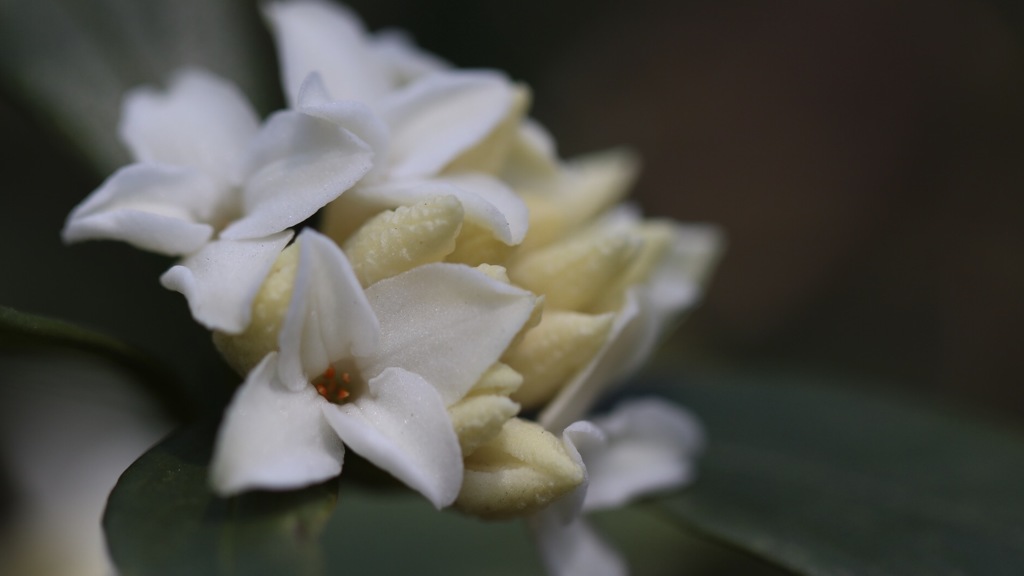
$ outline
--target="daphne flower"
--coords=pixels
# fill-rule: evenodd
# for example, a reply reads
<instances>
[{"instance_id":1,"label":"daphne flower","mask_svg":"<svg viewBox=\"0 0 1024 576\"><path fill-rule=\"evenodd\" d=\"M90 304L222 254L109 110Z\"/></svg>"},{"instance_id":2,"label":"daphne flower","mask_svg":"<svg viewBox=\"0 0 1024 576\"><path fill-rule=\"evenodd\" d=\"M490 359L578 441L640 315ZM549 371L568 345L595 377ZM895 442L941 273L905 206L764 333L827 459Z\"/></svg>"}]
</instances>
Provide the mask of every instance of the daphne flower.
<instances>
[{"instance_id":1,"label":"daphne flower","mask_svg":"<svg viewBox=\"0 0 1024 576\"><path fill-rule=\"evenodd\" d=\"M166 94L143 87L127 94L119 132L137 162L117 171L71 213L62 235L67 242L95 239L118 239L143 249L186 258L161 278L165 286L185 293L195 318L208 327L235 332L247 326L252 298L277 255L292 236L288 228L301 222L362 178L371 167L372 151L366 143L345 128L293 110L275 113L261 126L251 106L232 84L200 70L187 70L175 75Z\"/></svg>"},{"instance_id":2,"label":"daphne flower","mask_svg":"<svg viewBox=\"0 0 1024 576\"><path fill-rule=\"evenodd\" d=\"M703 444L701 428L688 413L666 402L655 399L641 399L622 403L608 415L589 422L577 422L566 428L562 435L566 448L586 466L587 479L575 492L530 518L529 523L549 574L556 576L624 576L629 572L624 561L617 552L601 539L586 522L584 513L622 506L641 496L684 486L693 479L693 459Z\"/></svg>"},{"instance_id":3,"label":"daphne flower","mask_svg":"<svg viewBox=\"0 0 1024 576\"><path fill-rule=\"evenodd\" d=\"M220 341L225 354L243 363L265 329L278 334L277 351L270 352L253 368L226 413L215 449L212 482L216 491L226 495L253 488L290 488L309 484L339 474L345 445L423 494L438 508L453 502L462 482L462 453L446 408L460 401L501 354L531 315L536 301L532 295L464 265L444 264L421 266L374 284L364 291L342 251L330 240L308 229L299 236L297 247L284 252L262 288L255 307L274 307L289 290L286 313L269 329L254 323L249 332Z\"/></svg>"},{"instance_id":4,"label":"daphne flower","mask_svg":"<svg viewBox=\"0 0 1024 576\"><path fill-rule=\"evenodd\" d=\"M486 230L507 247L523 241L527 226L526 205L500 180L485 172L497 165L510 119L521 113L525 105L525 93L496 71L454 71L392 35L370 36L359 20L345 8L317 1L270 3L264 11L275 35L285 91L294 107L308 114L343 123L356 111L370 111L380 122L366 126L359 135L374 148L374 168L334 211L328 212L324 229L334 238L346 238L368 217L383 210L416 203L436 195L455 195L463 204L468 224Z\"/></svg>"}]
</instances>

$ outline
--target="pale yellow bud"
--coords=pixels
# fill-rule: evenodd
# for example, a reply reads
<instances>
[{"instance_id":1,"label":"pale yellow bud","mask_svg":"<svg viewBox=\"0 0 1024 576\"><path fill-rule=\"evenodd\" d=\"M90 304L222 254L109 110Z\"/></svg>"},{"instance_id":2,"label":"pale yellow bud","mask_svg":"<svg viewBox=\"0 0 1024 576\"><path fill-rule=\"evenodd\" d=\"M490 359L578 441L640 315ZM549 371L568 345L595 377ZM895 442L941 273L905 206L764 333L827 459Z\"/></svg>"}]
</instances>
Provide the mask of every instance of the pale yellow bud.
<instances>
[{"instance_id":1,"label":"pale yellow bud","mask_svg":"<svg viewBox=\"0 0 1024 576\"><path fill-rule=\"evenodd\" d=\"M590 223L593 219L623 198L636 179L639 163L634 154L624 150L612 150L590 155L570 162L557 177L553 178L547 187L540 186L533 190L522 190L522 197L530 213L530 229L521 246L522 250L532 250L549 244L568 235Z\"/></svg>"},{"instance_id":2,"label":"pale yellow bud","mask_svg":"<svg viewBox=\"0 0 1024 576\"><path fill-rule=\"evenodd\" d=\"M642 240L639 236L622 232L580 234L523 256L509 268L509 275L516 284L546 297L546 305L553 308L580 311L588 311L591 307L628 267L631 260L641 248Z\"/></svg>"},{"instance_id":3,"label":"pale yellow bud","mask_svg":"<svg viewBox=\"0 0 1024 576\"><path fill-rule=\"evenodd\" d=\"M584 480L585 471L570 456L561 440L535 423L515 418L506 422L496 437L480 447L466 459L463 484L455 505L461 511L487 519L502 519L533 514L574 489Z\"/></svg>"},{"instance_id":4,"label":"pale yellow bud","mask_svg":"<svg viewBox=\"0 0 1024 576\"><path fill-rule=\"evenodd\" d=\"M523 376L523 384L512 398L527 408L537 407L551 399L562 387L571 376L588 363L601 348L612 326L614 314L591 315L564 311L546 311L538 325L526 333L522 341L508 350L502 359Z\"/></svg>"},{"instance_id":5,"label":"pale yellow bud","mask_svg":"<svg viewBox=\"0 0 1024 576\"><path fill-rule=\"evenodd\" d=\"M507 269L501 265L481 264L475 267L489 277L495 280L509 284L511 283L507 273Z\"/></svg>"},{"instance_id":6,"label":"pale yellow bud","mask_svg":"<svg viewBox=\"0 0 1024 576\"><path fill-rule=\"evenodd\" d=\"M298 265L299 250L298 245L293 243L280 253L254 299L251 321L246 330L238 334L230 334L219 332L213 332L214 344L231 367L240 375L245 375L262 360L266 354L278 348L278 334L289 306Z\"/></svg>"},{"instance_id":7,"label":"pale yellow bud","mask_svg":"<svg viewBox=\"0 0 1024 576\"><path fill-rule=\"evenodd\" d=\"M509 396L521 387L523 379L519 373L506 364L497 362L486 371L465 397L471 397L485 395L500 395Z\"/></svg>"},{"instance_id":8,"label":"pale yellow bud","mask_svg":"<svg viewBox=\"0 0 1024 576\"><path fill-rule=\"evenodd\" d=\"M625 292L632 286L646 282L664 257L670 246L673 239L673 229L668 222L649 221L636 225L632 233L642 239L642 247L623 274L619 276L614 284L608 287L601 299L594 306L594 311L618 310L622 305Z\"/></svg>"},{"instance_id":9,"label":"pale yellow bud","mask_svg":"<svg viewBox=\"0 0 1024 576\"><path fill-rule=\"evenodd\" d=\"M446 257L446 261L476 266L484 263L497 264L504 263L516 248L504 243L494 236L492 231L475 223L465 222L457 239L454 251Z\"/></svg>"},{"instance_id":10,"label":"pale yellow bud","mask_svg":"<svg viewBox=\"0 0 1024 576\"><path fill-rule=\"evenodd\" d=\"M506 421L518 414L520 406L507 397L521 385L523 379L518 373L505 364L495 363L480 379L463 399L448 408L448 412L461 446L463 457L472 454L478 447L494 438L500 431Z\"/></svg>"},{"instance_id":11,"label":"pale yellow bud","mask_svg":"<svg viewBox=\"0 0 1024 576\"><path fill-rule=\"evenodd\" d=\"M455 240L461 229L464 214L461 202L454 196L437 196L411 206L405 206L382 212L368 221L345 242L343 248L350 261L357 276L364 287L424 264L441 261L455 249Z\"/></svg>"}]
</instances>

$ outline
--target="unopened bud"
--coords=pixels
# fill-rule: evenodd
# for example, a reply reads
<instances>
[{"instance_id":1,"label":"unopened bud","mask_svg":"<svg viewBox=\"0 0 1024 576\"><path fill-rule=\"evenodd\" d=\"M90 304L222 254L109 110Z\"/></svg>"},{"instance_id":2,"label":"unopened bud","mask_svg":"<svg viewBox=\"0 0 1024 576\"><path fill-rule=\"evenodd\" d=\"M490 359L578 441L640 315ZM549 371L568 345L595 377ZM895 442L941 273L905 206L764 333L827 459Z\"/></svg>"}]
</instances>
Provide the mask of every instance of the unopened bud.
<instances>
[{"instance_id":1,"label":"unopened bud","mask_svg":"<svg viewBox=\"0 0 1024 576\"><path fill-rule=\"evenodd\" d=\"M368 221L345 242L343 248L350 261L357 276L364 287L384 278L391 277L421 265L441 261L455 249L455 240L461 229L464 214L462 205L455 196L438 196L411 206L405 206L383 212Z\"/></svg>"},{"instance_id":2,"label":"unopened bud","mask_svg":"<svg viewBox=\"0 0 1024 576\"><path fill-rule=\"evenodd\" d=\"M533 514L571 491L584 480L585 472L567 452L562 441L537 424L516 418L507 421L495 438L480 447L466 459L463 485L454 506L463 512L487 519L499 519L517 517Z\"/></svg>"},{"instance_id":3,"label":"unopened bud","mask_svg":"<svg viewBox=\"0 0 1024 576\"><path fill-rule=\"evenodd\" d=\"M292 293L299 260L299 246L293 243L279 254L253 301L251 322L245 330L238 334L213 332L213 342L230 366L240 375L245 375L253 368L270 352L278 349L278 335L288 309Z\"/></svg>"}]
</instances>

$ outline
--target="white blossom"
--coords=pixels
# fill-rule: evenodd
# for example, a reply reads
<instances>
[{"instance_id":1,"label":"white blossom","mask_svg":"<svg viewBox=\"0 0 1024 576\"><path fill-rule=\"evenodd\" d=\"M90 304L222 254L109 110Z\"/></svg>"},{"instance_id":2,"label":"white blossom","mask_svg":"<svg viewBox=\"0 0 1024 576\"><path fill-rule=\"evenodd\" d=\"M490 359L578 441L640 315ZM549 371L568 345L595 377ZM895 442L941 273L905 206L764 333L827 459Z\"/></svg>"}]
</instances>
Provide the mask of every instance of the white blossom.
<instances>
[{"instance_id":1,"label":"white blossom","mask_svg":"<svg viewBox=\"0 0 1024 576\"><path fill-rule=\"evenodd\" d=\"M94 239L119 239L143 249L185 258L161 278L166 287L185 293L196 320L211 328L237 333L248 324L251 302L272 262L293 235L289 228L300 223L361 179L372 168L372 150L366 142L342 126L296 111L280 111L270 116L262 125L246 99L232 84L209 73L190 69L175 75L166 94L146 87L131 91L125 98L120 133L137 162L118 170L71 212L62 235L66 243Z\"/></svg>"},{"instance_id":2,"label":"white blossom","mask_svg":"<svg viewBox=\"0 0 1024 576\"><path fill-rule=\"evenodd\" d=\"M499 356L530 317L536 297L464 265L438 263L421 266L374 284L364 292L342 251L330 240L307 228L298 238L298 259L291 297L279 333L279 351L269 353L251 372L227 410L215 450L212 481L219 494L231 494L251 488L287 488L305 485L334 476L340 471L345 445L423 494L438 508L453 502L462 483L462 453L446 409L462 398Z\"/></svg>"},{"instance_id":3,"label":"white blossom","mask_svg":"<svg viewBox=\"0 0 1024 576\"><path fill-rule=\"evenodd\" d=\"M586 513L623 506L636 498L681 487L691 482L694 475L694 459L704 444L700 424L687 412L665 401L649 398L621 402L610 414L592 420L573 423L564 430L562 437L567 448L586 468L587 479L572 493L531 517L528 521L546 568L551 576L623 576L628 574L626 562L585 520Z\"/></svg>"}]
</instances>

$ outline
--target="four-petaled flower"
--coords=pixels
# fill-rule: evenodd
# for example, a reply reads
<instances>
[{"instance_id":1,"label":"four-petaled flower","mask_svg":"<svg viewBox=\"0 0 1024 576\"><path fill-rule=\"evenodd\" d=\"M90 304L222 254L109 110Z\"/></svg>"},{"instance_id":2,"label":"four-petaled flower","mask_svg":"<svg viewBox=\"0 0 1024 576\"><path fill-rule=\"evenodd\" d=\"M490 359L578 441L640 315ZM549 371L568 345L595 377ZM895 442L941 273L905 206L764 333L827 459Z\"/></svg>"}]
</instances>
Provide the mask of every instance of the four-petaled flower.
<instances>
[{"instance_id":1,"label":"four-petaled flower","mask_svg":"<svg viewBox=\"0 0 1024 576\"><path fill-rule=\"evenodd\" d=\"M273 113L262 126L250 105L233 85L206 72L187 69L174 77L166 94L142 87L126 95L120 133L137 162L118 170L70 214L62 235L66 242L116 238L144 249L185 258L161 278L164 286L184 293L196 320L212 329L238 333L249 324L252 300L276 256L294 235L289 228L300 223L349 188L372 168L373 154L370 146L349 130L315 116L289 110Z\"/></svg>"},{"instance_id":2,"label":"four-petaled flower","mask_svg":"<svg viewBox=\"0 0 1024 576\"><path fill-rule=\"evenodd\" d=\"M345 256L332 241L309 229L298 235L297 246L281 255L285 262L268 281L293 286L279 335L279 351L269 353L249 374L226 413L215 450L212 482L219 494L232 494L251 488L293 488L325 479L340 473L344 450L342 443L423 494L438 508L452 504L462 482L462 455L446 408L460 399L496 360L531 316L536 296L466 266L442 263L426 265L378 282L364 291ZM344 378L339 382L314 384L318 379Z\"/></svg>"}]
</instances>

